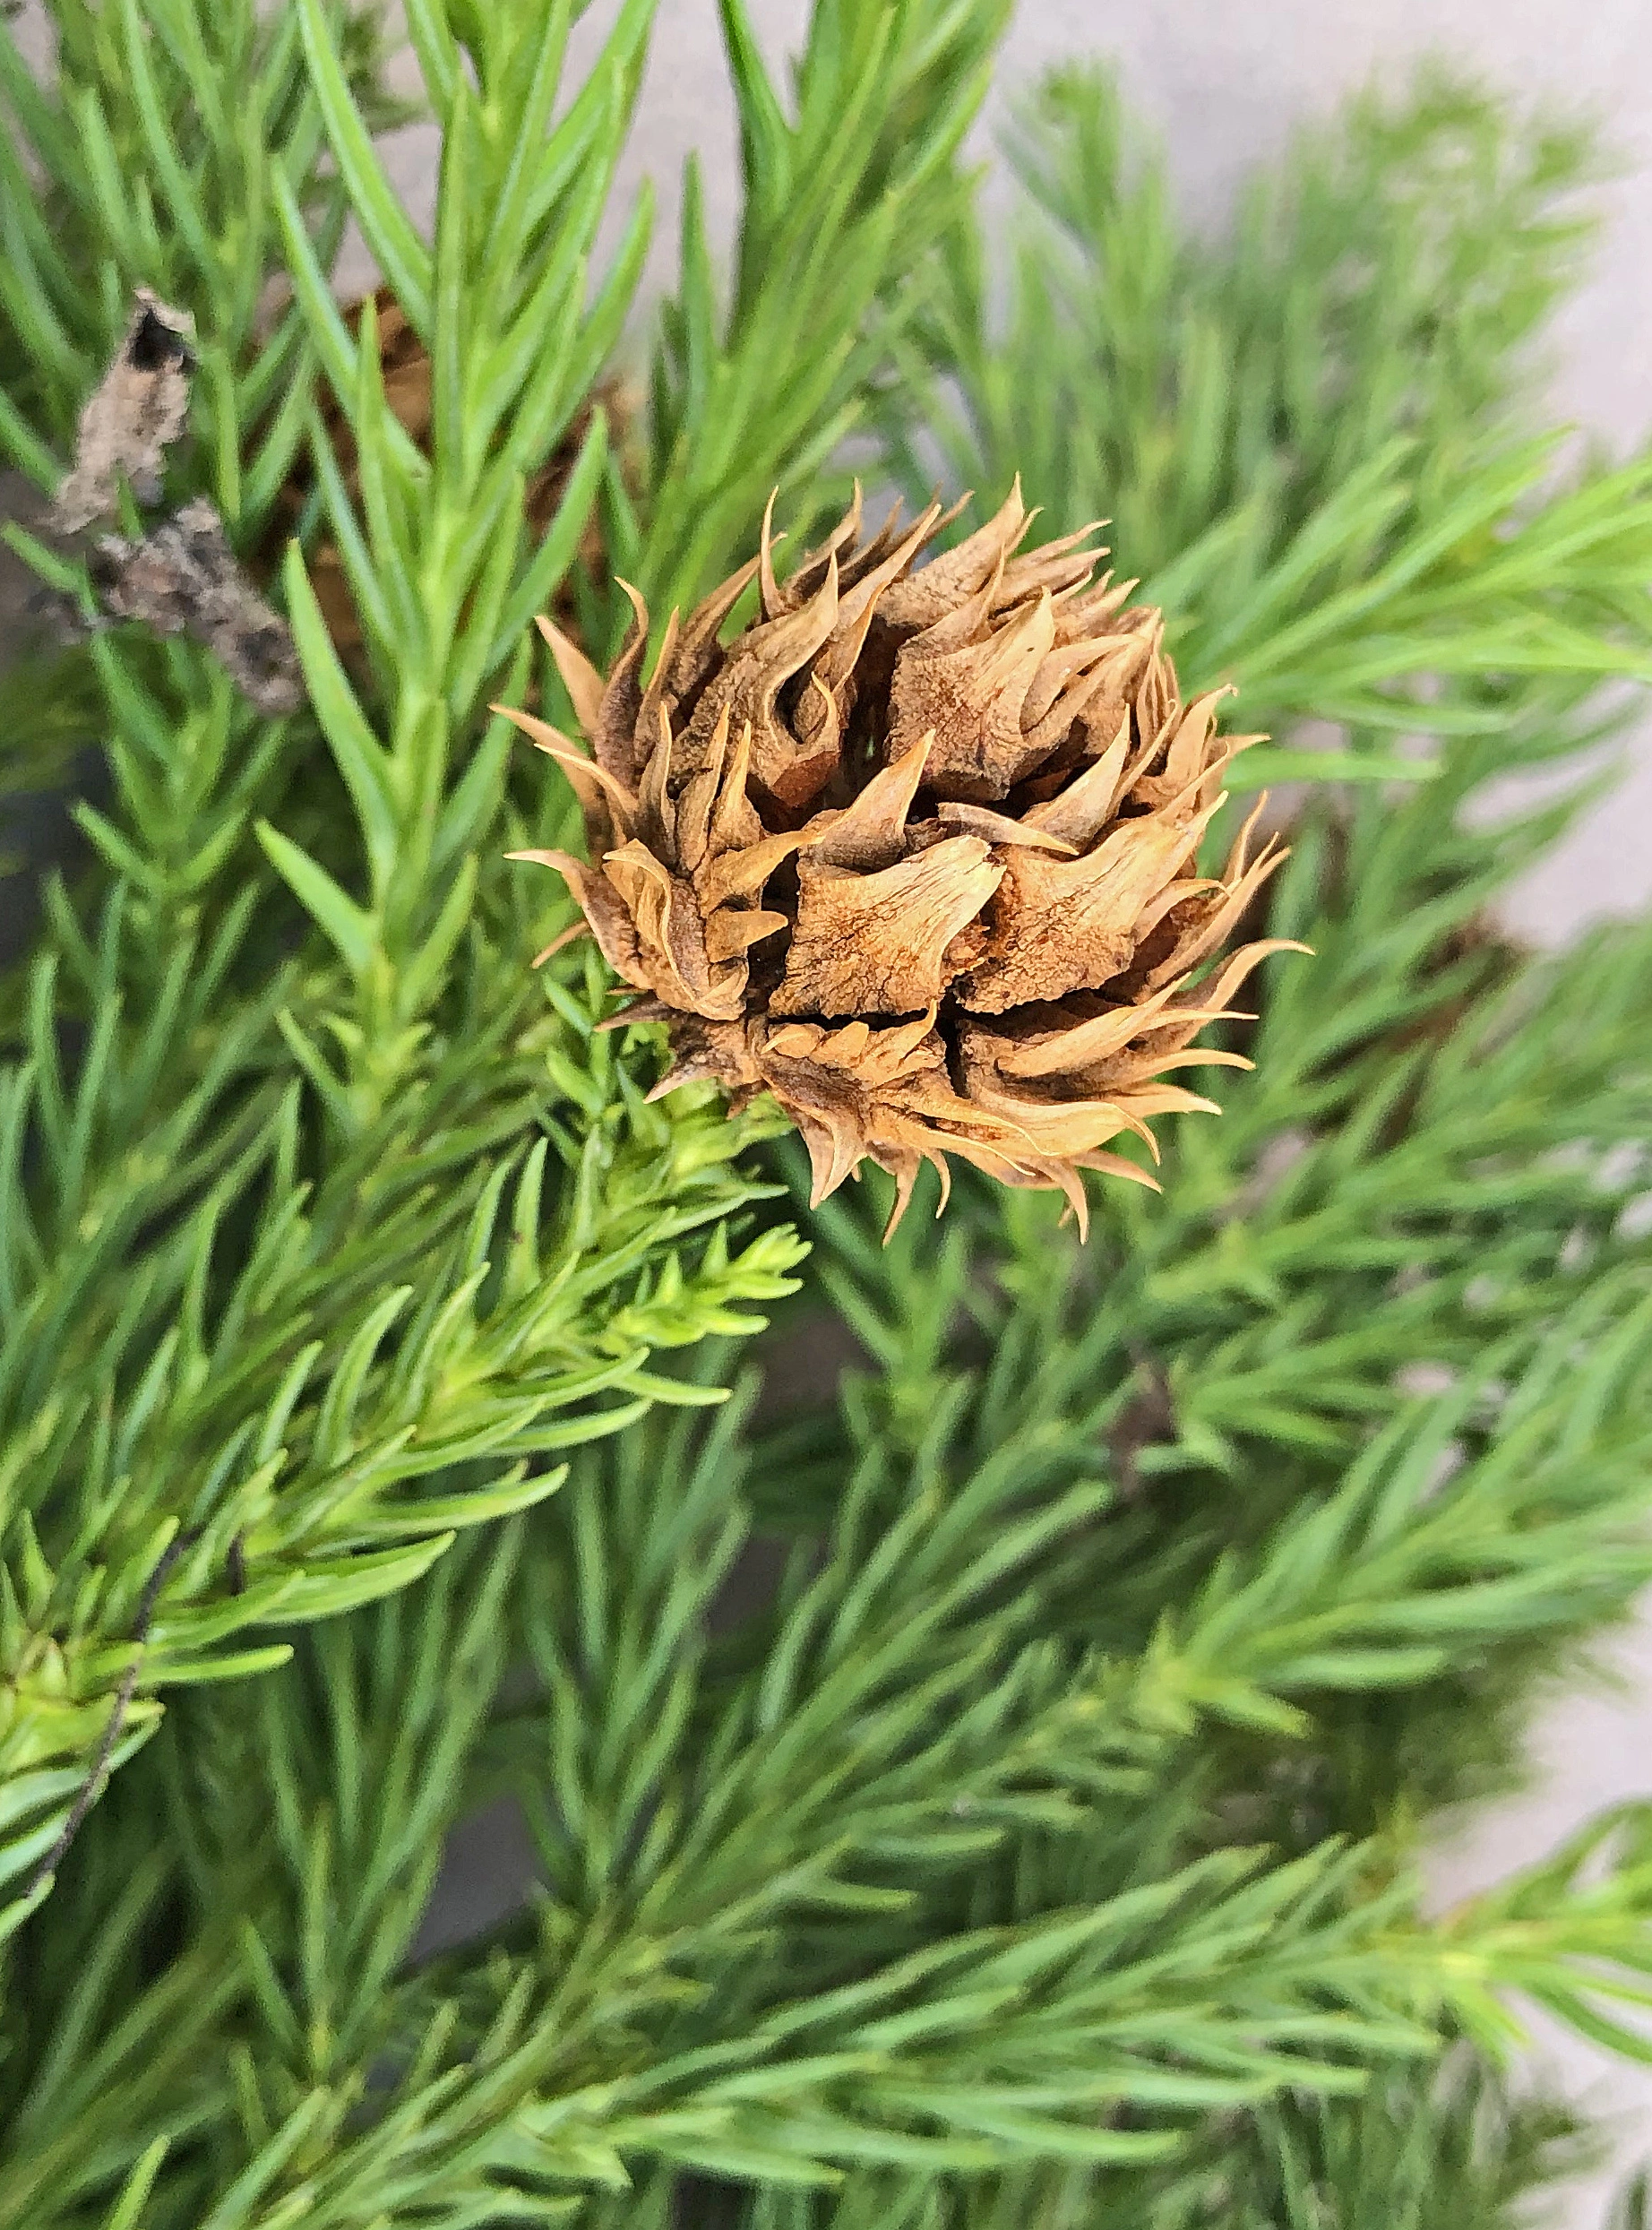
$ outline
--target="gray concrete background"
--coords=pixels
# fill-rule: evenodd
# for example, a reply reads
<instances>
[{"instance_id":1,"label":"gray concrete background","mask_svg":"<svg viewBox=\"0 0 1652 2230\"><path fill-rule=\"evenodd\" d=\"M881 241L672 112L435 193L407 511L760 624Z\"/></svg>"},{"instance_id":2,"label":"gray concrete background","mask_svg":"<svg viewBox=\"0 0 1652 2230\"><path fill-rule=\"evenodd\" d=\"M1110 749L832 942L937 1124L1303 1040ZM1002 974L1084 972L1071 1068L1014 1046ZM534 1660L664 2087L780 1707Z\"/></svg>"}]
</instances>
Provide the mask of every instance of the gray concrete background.
<instances>
[{"instance_id":1,"label":"gray concrete background","mask_svg":"<svg viewBox=\"0 0 1652 2230\"><path fill-rule=\"evenodd\" d=\"M1219 228L1245 173L1277 152L1295 125L1328 116L1342 94L1372 78L1398 83L1415 59L1432 50L1464 62L1519 96L1578 104L1601 116L1625 175L1600 195L1608 227L1596 267L1559 326L1552 398L1556 414L1622 447L1641 438L1652 418L1652 0L1157 0L1126 8L1088 0L1022 0L977 146L985 155L1005 99L1047 64L1080 53L1109 56L1144 119L1166 138L1183 206L1198 225ZM1602 1677L1587 1689L1553 1698L1534 1728L1530 1793L1468 1820L1436 1853L1432 1892L1443 1904L1544 1853L1587 1813L1622 1795L1652 1794L1652 1618L1606 1650ZM727 237L736 200L735 137L712 0L663 0L624 186L651 175L661 211L649 285L668 283L682 159L691 147L702 152L713 237ZM1526 934L1558 942L1599 914L1639 908L1652 895L1652 727L1647 729L1626 788L1517 892L1510 915ZM1572 2188L1545 2219L1571 2230L1596 2224L1615 2174L1652 2154L1652 2072L1625 2067L1546 2031L1533 2046L1532 2070L1612 2121L1619 2143L1614 2168ZM397 135L388 151L396 180L417 214L427 212L434 194L433 135L417 126ZM748 0L761 37L777 56L796 43L807 0ZM575 65L612 20L617 0L599 0L576 32ZM471 1897L490 1897L486 1854L478 1854ZM24 32L40 53L38 0L29 0Z\"/></svg>"}]
</instances>

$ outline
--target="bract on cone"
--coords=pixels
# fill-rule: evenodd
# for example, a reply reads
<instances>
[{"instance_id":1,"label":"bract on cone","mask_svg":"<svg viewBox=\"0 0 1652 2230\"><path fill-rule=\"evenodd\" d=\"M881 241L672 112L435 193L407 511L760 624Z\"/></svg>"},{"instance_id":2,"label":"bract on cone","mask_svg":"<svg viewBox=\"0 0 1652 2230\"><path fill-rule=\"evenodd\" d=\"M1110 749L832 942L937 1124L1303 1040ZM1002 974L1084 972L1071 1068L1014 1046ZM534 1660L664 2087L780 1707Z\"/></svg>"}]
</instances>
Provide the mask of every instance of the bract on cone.
<instances>
[{"instance_id":1,"label":"bract on cone","mask_svg":"<svg viewBox=\"0 0 1652 2230\"><path fill-rule=\"evenodd\" d=\"M1193 1046L1278 939L1222 951L1284 852L1271 841L1252 855L1252 814L1217 874L1200 874L1195 857L1234 755L1254 740L1217 732L1218 691L1183 705L1157 614L1103 577L1088 530L1018 555L1031 522L1018 485L995 518L921 568L918 555L944 522L939 504L862 539L860 502L782 582L766 520L760 553L680 624L675 614L645 676L646 610L606 681L558 627L541 622L590 749L521 710L509 716L567 772L583 807L591 858L528 851L564 876L608 962L637 996L624 1019L667 1023L675 1060L657 1090L710 1077L740 1104L770 1091L807 1143L818 1202L869 1158L896 1179L894 1228L922 1164L957 1156L1009 1184L1059 1186L1084 1223L1083 1169L1154 1182L1107 1143L1131 1134L1152 1145L1153 1115L1213 1106L1169 1079L1192 1064L1246 1066L1238 1055ZM754 580L760 614L726 643L720 631Z\"/></svg>"}]
</instances>

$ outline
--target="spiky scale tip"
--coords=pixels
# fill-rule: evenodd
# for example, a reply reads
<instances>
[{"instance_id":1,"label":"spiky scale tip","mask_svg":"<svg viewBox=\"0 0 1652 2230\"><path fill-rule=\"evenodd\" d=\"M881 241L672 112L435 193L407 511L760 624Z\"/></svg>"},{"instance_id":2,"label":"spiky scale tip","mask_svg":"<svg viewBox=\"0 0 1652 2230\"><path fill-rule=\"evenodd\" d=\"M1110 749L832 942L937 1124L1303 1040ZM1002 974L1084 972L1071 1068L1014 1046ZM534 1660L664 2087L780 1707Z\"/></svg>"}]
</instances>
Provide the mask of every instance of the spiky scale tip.
<instances>
[{"instance_id":1,"label":"spiky scale tip","mask_svg":"<svg viewBox=\"0 0 1652 2230\"><path fill-rule=\"evenodd\" d=\"M1299 946L1274 939L1243 944L1194 988L1285 852L1272 840L1252 857L1253 813L1217 875L1198 874L1199 841L1223 802L1222 773L1252 738L1217 733L1219 692L1183 706L1157 614L1103 577L1086 531L1016 555L1031 523L1018 483L994 518L952 550L916 569L919 550L947 521L934 504L904 534L894 517L863 542L859 504L783 583L774 574L770 506L759 553L681 624L674 614L658 663L644 684L645 607L606 684L556 627L541 624L595 757L530 715L499 708L568 772L584 813L592 865L555 852L526 854L563 874L612 968L641 998L628 1012L667 1022L675 1060L657 1093L709 1077L741 1105L768 1090L795 1122L810 1153L817 1203L869 1158L896 1179L895 1228L921 1167L956 1155L1006 1183L1059 1187L1084 1227L1086 1168L1153 1185L1154 1178L1106 1143L1133 1134L1153 1150L1152 1115L1213 1106L1166 1078L1192 1064L1248 1066L1238 1055L1193 1046L1264 956ZM754 578L760 616L725 646L718 632Z\"/></svg>"}]
</instances>

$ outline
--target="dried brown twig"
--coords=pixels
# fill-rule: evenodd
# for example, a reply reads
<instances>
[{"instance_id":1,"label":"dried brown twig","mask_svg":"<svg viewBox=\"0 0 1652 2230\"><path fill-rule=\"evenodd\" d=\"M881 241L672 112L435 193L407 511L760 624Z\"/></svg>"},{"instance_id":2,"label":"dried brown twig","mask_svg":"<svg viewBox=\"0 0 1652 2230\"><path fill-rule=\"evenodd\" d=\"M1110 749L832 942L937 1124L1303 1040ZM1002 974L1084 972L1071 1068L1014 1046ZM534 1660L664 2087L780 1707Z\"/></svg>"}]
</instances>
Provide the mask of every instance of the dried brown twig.
<instances>
[{"instance_id":1,"label":"dried brown twig","mask_svg":"<svg viewBox=\"0 0 1652 2230\"><path fill-rule=\"evenodd\" d=\"M159 635L192 637L215 656L254 709L272 719L297 710L304 693L295 647L286 623L263 599L237 560L215 504L198 496L138 538L103 533L88 554L88 570L99 610L88 616L62 596L52 601L60 632L77 635L121 620L142 624ZM157 504L162 494L166 453L186 426L194 362L193 319L140 288L132 318L114 359L80 416L75 462L56 492L43 523L49 537L71 540L116 512L123 480L141 504Z\"/></svg>"}]
</instances>

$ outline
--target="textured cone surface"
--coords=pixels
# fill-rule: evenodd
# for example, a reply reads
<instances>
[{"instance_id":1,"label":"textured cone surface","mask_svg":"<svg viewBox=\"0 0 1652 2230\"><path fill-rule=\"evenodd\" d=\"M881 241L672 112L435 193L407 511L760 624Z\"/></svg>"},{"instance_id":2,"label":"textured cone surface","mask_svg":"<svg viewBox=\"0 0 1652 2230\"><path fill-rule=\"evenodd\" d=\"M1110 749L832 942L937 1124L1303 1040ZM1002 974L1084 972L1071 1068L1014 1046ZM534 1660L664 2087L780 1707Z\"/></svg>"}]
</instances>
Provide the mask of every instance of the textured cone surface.
<instances>
[{"instance_id":1,"label":"textured cone surface","mask_svg":"<svg viewBox=\"0 0 1652 2230\"><path fill-rule=\"evenodd\" d=\"M564 874L609 964L637 994L627 1019L665 1020L676 1058L660 1089L709 1077L739 1103L771 1091L807 1142L818 1201L869 1157L896 1179L898 1219L921 1165L955 1155L1010 1184L1060 1186L1083 1222L1086 1167L1150 1183L1140 1164L1104 1149L1132 1134L1152 1146L1152 1115L1211 1106L1172 1079L1197 1063L1240 1065L1237 1055L1193 1046L1277 940L1224 949L1282 853L1270 845L1252 857L1248 823L1218 874L1200 875L1195 858L1233 755L1253 739L1218 734L1216 695L1183 705L1155 612L1103 577L1082 534L1022 552L1030 521L1018 486L994 520L927 565L916 562L942 521L938 507L863 538L859 505L781 582L766 521L761 553L682 624L674 615L651 672L645 672L646 612L606 682L553 623L542 621L589 750L524 712L511 717L566 771L584 809L590 858L527 853ZM724 624L754 581L758 616L725 643Z\"/></svg>"}]
</instances>

